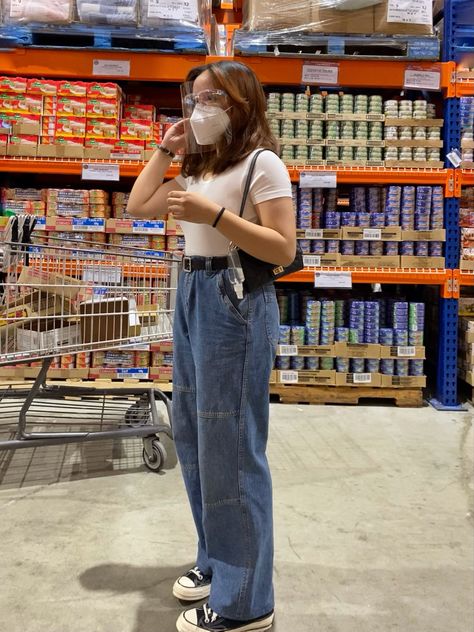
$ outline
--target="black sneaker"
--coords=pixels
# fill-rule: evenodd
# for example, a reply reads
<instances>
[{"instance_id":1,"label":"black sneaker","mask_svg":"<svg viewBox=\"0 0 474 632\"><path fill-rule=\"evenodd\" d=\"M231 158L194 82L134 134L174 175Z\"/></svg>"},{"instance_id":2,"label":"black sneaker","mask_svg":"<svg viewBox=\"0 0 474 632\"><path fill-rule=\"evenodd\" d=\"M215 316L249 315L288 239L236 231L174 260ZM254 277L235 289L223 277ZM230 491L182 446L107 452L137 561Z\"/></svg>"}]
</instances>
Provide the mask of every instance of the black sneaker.
<instances>
[{"instance_id":1,"label":"black sneaker","mask_svg":"<svg viewBox=\"0 0 474 632\"><path fill-rule=\"evenodd\" d=\"M173 595L179 599L185 601L197 601L209 597L211 586L211 577L203 574L197 566L177 579L173 587Z\"/></svg>"},{"instance_id":2,"label":"black sneaker","mask_svg":"<svg viewBox=\"0 0 474 632\"><path fill-rule=\"evenodd\" d=\"M262 632L271 628L273 624L274 616L273 611L259 618L247 621L237 621L224 618L213 611L206 602L202 607L191 609L182 613L178 619L177 624L177 628L178 632Z\"/></svg>"}]
</instances>

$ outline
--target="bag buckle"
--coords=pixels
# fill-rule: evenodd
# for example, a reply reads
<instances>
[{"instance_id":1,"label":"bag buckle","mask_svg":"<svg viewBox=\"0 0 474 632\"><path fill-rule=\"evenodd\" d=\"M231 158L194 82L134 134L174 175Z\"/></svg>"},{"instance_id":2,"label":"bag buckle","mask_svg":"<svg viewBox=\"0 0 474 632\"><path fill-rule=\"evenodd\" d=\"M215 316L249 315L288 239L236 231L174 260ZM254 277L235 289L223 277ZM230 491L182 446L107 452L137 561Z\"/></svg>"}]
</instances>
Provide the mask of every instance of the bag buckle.
<instances>
[{"instance_id":1,"label":"bag buckle","mask_svg":"<svg viewBox=\"0 0 474 632\"><path fill-rule=\"evenodd\" d=\"M185 256L182 261L183 265L183 271L187 272L191 272L192 270L192 262L191 257L187 256Z\"/></svg>"}]
</instances>

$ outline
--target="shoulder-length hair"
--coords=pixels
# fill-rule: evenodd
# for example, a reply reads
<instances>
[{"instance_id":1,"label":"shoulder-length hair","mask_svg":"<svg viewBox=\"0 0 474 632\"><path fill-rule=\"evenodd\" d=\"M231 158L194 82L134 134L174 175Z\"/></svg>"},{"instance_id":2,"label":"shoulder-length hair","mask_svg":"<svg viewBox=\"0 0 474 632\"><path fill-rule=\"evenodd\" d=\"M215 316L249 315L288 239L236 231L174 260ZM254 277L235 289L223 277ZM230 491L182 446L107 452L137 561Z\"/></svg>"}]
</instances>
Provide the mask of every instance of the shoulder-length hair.
<instances>
[{"instance_id":1,"label":"shoulder-length hair","mask_svg":"<svg viewBox=\"0 0 474 632\"><path fill-rule=\"evenodd\" d=\"M276 151L278 146L276 139L270 130L266 115L266 98L260 82L253 71L243 63L232 61L219 61L194 68L189 73L185 81L194 82L198 76L207 71L210 75L215 88L226 92L230 108L228 112L232 126L232 138L230 142L224 137L212 150L195 154L191 153L185 155L182 167L182 174L186 177L198 177L208 173L218 174L239 163L257 148L265 148Z\"/></svg>"}]
</instances>

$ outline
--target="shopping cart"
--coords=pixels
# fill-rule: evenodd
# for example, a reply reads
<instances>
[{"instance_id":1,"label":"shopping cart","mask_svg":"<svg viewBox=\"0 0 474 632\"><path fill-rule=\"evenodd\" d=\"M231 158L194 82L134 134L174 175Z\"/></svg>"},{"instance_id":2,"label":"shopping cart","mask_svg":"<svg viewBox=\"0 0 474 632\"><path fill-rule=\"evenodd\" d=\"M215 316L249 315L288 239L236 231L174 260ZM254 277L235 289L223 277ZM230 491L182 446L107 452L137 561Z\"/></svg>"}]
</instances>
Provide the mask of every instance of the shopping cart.
<instances>
[{"instance_id":1,"label":"shopping cart","mask_svg":"<svg viewBox=\"0 0 474 632\"><path fill-rule=\"evenodd\" d=\"M143 459L148 468L158 472L168 456L159 435L172 437L170 401L164 393L145 384L100 388L94 386L56 385L47 385L47 373L55 356L120 349L133 349L137 346L171 339L179 260L176 256L110 245L63 243L40 245L31 245L29 238L34 223L13 217L3 235L10 240L0 244L0 365L16 365L23 363L39 362L41 368L30 389L7 387L0 396L2 401L23 398L17 422L6 440L0 441L0 450L53 445L116 438L143 437ZM34 431L39 426L54 426L54 431ZM79 425L80 431L70 430Z\"/></svg>"}]
</instances>

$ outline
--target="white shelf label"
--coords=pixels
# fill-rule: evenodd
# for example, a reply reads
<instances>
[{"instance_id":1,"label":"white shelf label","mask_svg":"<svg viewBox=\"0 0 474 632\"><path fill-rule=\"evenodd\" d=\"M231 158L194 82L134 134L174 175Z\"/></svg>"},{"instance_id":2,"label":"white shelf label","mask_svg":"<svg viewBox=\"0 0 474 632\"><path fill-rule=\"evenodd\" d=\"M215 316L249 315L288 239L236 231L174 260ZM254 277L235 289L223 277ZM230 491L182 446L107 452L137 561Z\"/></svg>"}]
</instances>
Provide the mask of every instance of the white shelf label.
<instances>
[{"instance_id":1,"label":"white shelf label","mask_svg":"<svg viewBox=\"0 0 474 632\"><path fill-rule=\"evenodd\" d=\"M198 14L197 0L148 0L148 18L159 19L165 19L184 22L196 22Z\"/></svg>"},{"instance_id":2,"label":"white shelf label","mask_svg":"<svg viewBox=\"0 0 474 632\"><path fill-rule=\"evenodd\" d=\"M87 283L110 285L120 284L122 281L122 272L120 267L111 267L103 266L99 267L94 265L90 266L85 266L83 272L83 281Z\"/></svg>"},{"instance_id":3,"label":"white shelf label","mask_svg":"<svg viewBox=\"0 0 474 632\"><path fill-rule=\"evenodd\" d=\"M327 64L306 62L302 65L302 76L301 83L304 84L333 85L338 85L338 79L339 65L335 63L333 64Z\"/></svg>"},{"instance_id":4,"label":"white shelf label","mask_svg":"<svg viewBox=\"0 0 474 632\"><path fill-rule=\"evenodd\" d=\"M301 188L337 188L337 174L334 172L300 172L300 179L299 183Z\"/></svg>"},{"instance_id":5,"label":"white shelf label","mask_svg":"<svg viewBox=\"0 0 474 632\"><path fill-rule=\"evenodd\" d=\"M357 374L359 373L354 373L353 376L353 383L363 383L367 384L372 382L372 374L368 373L363 373Z\"/></svg>"},{"instance_id":6,"label":"white shelf label","mask_svg":"<svg viewBox=\"0 0 474 632\"><path fill-rule=\"evenodd\" d=\"M314 287L319 288L352 288L352 277L351 272L339 271L332 272L315 272Z\"/></svg>"},{"instance_id":7,"label":"white shelf label","mask_svg":"<svg viewBox=\"0 0 474 632\"><path fill-rule=\"evenodd\" d=\"M150 221L142 220L134 220L132 226L132 230L134 234L153 234L160 235L165 233L165 225L163 221L157 220L159 221L149 220Z\"/></svg>"},{"instance_id":8,"label":"white shelf label","mask_svg":"<svg viewBox=\"0 0 474 632\"><path fill-rule=\"evenodd\" d=\"M280 356L297 356L298 354L298 347L295 345L278 345L277 350L277 355Z\"/></svg>"},{"instance_id":9,"label":"white shelf label","mask_svg":"<svg viewBox=\"0 0 474 632\"><path fill-rule=\"evenodd\" d=\"M72 218L71 226L73 231L84 232L103 232L105 224L105 220L98 218Z\"/></svg>"},{"instance_id":10,"label":"white shelf label","mask_svg":"<svg viewBox=\"0 0 474 632\"><path fill-rule=\"evenodd\" d=\"M93 76L123 77L130 77L131 63L129 60L116 60L94 59L93 62L93 70L92 72Z\"/></svg>"},{"instance_id":11,"label":"white shelf label","mask_svg":"<svg viewBox=\"0 0 474 632\"><path fill-rule=\"evenodd\" d=\"M413 357L416 355L416 351L415 347L411 346L398 346L397 351L397 355L400 357Z\"/></svg>"},{"instance_id":12,"label":"white shelf label","mask_svg":"<svg viewBox=\"0 0 474 632\"><path fill-rule=\"evenodd\" d=\"M82 166L82 180L90 180L113 181L119 182L120 178L120 165L116 164L104 164L84 163Z\"/></svg>"},{"instance_id":13,"label":"white shelf label","mask_svg":"<svg viewBox=\"0 0 474 632\"><path fill-rule=\"evenodd\" d=\"M298 383L298 372L296 371L280 371L280 381L286 383Z\"/></svg>"},{"instance_id":14,"label":"white shelf label","mask_svg":"<svg viewBox=\"0 0 474 632\"><path fill-rule=\"evenodd\" d=\"M323 230L321 229L306 229L305 232L305 238L308 239L316 239L320 240L323 239Z\"/></svg>"},{"instance_id":15,"label":"white shelf label","mask_svg":"<svg viewBox=\"0 0 474 632\"><path fill-rule=\"evenodd\" d=\"M428 71L429 70L410 69L406 69L404 75L404 88L413 88L431 90L440 90L440 72L436 70Z\"/></svg>"},{"instance_id":16,"label":"white shelf label","mask_svg":"<svg viewBox=\"0 0 474 632\"><path fill-rule=\"evenodd\" d=\"M312 255L303 255L303 263L304 267L308 268L309 267L320 267L321 263L321 258L320 256Z\"/></svg>"},{"instance_id":17,"label":"white shelf label","mask_svg":"<svg viewBox=\"0 0 474 632\"><path fill-rule=\"evenodd\" d=\"M363 230L363 239L366 240L380 240L381 238L381 229L377 229L368 228L364 229Z\"/></svg>"},{"instance_id":18,"label":"white shelf label","mask_svg":"<svg viewBox=\"0 0 474 632\"><path fill-rule=\"evenodd\" d=\"M432 25L433 21L432 0L388 0L387 13L387 23L394 23L417 24L428 25Z\"/></svg>"}]
</instances>

